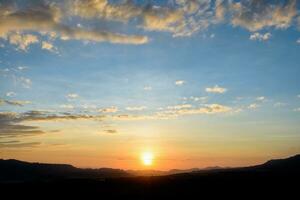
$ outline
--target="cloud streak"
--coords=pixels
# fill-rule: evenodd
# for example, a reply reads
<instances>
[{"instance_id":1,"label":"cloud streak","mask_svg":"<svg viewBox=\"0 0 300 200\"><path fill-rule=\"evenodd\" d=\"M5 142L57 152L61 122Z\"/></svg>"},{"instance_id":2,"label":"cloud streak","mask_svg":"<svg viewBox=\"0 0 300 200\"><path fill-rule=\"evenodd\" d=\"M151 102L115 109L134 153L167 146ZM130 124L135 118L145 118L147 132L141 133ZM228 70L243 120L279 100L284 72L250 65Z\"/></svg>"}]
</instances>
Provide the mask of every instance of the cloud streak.
<instances>
[{"instance_id":1,"label":"cloud streak","mask_svg":"<svg viewBox=\"0 0 300 200\"><path fill-rule=\"evenodd\" d=\"M221 87L217 85L213 86L215 87L207 87L205 90L206 92L211 93L217 93L221 94L226 92L228 90L225 88Z\"/></svg>"}]
</instances>

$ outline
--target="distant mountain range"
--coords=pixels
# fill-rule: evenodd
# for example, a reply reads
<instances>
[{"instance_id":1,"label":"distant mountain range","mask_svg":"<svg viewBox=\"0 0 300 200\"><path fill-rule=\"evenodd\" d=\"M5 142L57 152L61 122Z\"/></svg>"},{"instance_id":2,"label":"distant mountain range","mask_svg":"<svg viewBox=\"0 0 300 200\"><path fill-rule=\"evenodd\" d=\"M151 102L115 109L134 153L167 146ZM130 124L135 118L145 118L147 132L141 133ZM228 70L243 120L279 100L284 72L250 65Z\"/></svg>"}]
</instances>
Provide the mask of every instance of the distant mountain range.
<instances>
[{"instance_id":1,"label":"distant mountain range","mask_svg":"<svg viewBox=\"0 0 300 200\"><path fill-rule=\"evenodd\" d=\"M167 172L151 170L143 171L128 171L117 169L102 168L100 169L82 169L74 167L70 165L58 164L51 164L31 163L14 160L0 160L0 186L1 196L13 198L17 197L22 199L36 197L38 200L45 197L55 199L66 197L68 199L73 198L92 199L96 198L111 199L187 199L213 199L217 197L221 199L271 199L275 198L282 199L297 199L299 189L300 171L300 154L292 157L284 159L271 160L263 164L249 167L231 168L223 168L215 167L206 169L172 170Z\"/></svg>"},{"instance_id":2,"label":"distant mountain range","mask_svg":"<svg viewBox=\"0 0 300 200\"><path fill-rule=\"evenodd\" d=\"M231 168L212 167L203 169L196 168L184 170L175 169L168 171L146 170L127 170L106 168L94 169L87 169L77 168L71 165L65 164L54 164L32 163L10 159L6 160L0 159L0 182L37 181L43 180L47 181L52 180L75 179L84 179L103 180L107 178L120 178L124 177L147 176L162 176L178 174L206 174L232 172L241 172L245 171L250 172L270 172L283 171L292 173L293 172L300 172L300 154L289 158L272 160L271 160L263 164L249 167Z\"/></svg>"}]
</instances>

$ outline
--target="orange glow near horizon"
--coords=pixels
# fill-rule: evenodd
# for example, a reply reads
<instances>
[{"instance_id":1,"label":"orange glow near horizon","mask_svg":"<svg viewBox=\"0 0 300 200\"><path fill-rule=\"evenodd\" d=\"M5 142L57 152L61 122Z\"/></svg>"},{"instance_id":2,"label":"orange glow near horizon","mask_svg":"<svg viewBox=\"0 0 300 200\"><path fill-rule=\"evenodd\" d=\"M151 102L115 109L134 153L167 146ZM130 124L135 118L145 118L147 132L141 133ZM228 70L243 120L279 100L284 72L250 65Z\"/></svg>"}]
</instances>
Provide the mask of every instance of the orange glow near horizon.
<instances>
[{"instance_id":1,"label":"orange glow near horizon","mask_svg":"<svg viewBox=\"0 0 300 200\"><path fill-rule=\"evenodd\" d=\"M154 157L152 152L143 152L141 156L141 158L143 165L147 166L151 166L153 163Z\"/></svg>"}]
</instances>

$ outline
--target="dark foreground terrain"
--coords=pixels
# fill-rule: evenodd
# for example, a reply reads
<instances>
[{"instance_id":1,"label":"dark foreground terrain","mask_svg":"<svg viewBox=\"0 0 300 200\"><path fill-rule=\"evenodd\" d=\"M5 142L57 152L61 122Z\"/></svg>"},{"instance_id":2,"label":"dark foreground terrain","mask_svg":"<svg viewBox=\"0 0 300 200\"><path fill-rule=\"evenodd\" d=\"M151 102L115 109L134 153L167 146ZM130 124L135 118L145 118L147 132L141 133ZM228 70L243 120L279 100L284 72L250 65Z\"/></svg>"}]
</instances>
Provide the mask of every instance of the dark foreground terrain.
<instances>
[{"instance_id":1,"label":"dark foreground terrain","mask_svg":"<svg viewBox=\"0 0 300 200\"><path fill-rule=\"evenodd\" d=\"M126 171L113 169L82 169L76 168L70 165L57 165L29 163L13 160L0 160L0 192L1 196L14 197L13 196L38 198L39 199L50 198L57 199L63 197L81 197L84 199L107 199L111 198L134 199L160 199L165 197L169 197L181 199L210 199L214 197L224 198L247 199L270 199L274 198L287 199L299 199L300 189L300 155L284 159L268 161L264 164L250 167L225 169L201 170L186 173L182 173L162 176L135 176Z\"/></svg>"}]
</instances>

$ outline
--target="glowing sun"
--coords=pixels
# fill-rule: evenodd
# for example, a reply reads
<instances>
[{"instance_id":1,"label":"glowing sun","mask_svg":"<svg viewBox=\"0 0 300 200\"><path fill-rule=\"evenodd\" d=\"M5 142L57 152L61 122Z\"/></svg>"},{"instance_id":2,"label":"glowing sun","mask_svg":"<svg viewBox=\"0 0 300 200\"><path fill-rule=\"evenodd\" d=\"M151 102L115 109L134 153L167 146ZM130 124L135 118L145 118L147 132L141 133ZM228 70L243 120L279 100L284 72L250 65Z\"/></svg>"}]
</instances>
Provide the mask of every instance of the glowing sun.
<instances>
[{"instance_id":1,"label":"glowing sun","mask_svg":"<svg viewBox=\"0 0 300 200\"><path fill-rule=\"evenodd\" d=\"M142 152L141 159L142 162L145 166L149 166L153 164L153 161L154 157L152 152L144 152L143 154Z\"/></svg>"}]
</instances>

